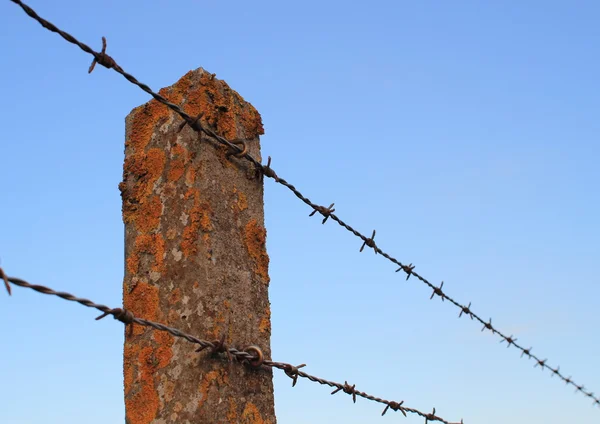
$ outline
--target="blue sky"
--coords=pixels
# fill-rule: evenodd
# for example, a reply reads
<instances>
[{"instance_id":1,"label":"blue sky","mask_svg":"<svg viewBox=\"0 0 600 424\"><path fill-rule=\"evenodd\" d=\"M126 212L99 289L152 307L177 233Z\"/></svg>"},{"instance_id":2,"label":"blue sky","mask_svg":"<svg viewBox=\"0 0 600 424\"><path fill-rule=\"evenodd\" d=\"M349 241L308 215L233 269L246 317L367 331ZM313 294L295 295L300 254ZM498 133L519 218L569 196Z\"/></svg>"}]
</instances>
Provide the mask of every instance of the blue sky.
<instances>
[{"instance_id":1,"label":"blue sky","mask_svg":"<svg viewBox=\"0 0 600 424\"><path fill-rule=\"evenodd\" d=\"M274 169L319 204L335 202L338 215L366 234L376 227L378 245L434 282L445 281L444 290L511 335L588 388L600 394L600 343L597 336L600 287L596 266L600 252L599 139L600 5L595 1L320 2L177 2L108 1L88 2L31 0L30 5L46 18L97 49L106 35L109 52L121 66L158 91L200 65L226 81L261 112L267 133L262 137L263 154L272 156ZM359 253L360 241L334 223L308 217L310 210L282 187L266 181L265 207L270 263L274 360L308 364L306 371L331 380L348 381L367 392L427 411L434 407L443 418L471 423L592 422L600 420L600 408L501 344L445 301L429 300L430 290L413 278L406 282L390 263L370 252ZM123 227L117 186L122 177L125 115L150 97L104 67L88 75L90 57L31 20L14 3L0 3L0 38L3 90L0 182L3 201L0 237L0 263L8 274L115 306L120 305L123 270ZM13 297L0 294L3 341L0 348L0 423L123 423L122 364L123 327L115 320L94 321L95 311L15 287ZM382 417L380 405L360 399L356 401L303 379L293 389L287 376L275 373L276 413L280 424L394 422L406 420L395 412Z\"/></svg>"}]
</instances>

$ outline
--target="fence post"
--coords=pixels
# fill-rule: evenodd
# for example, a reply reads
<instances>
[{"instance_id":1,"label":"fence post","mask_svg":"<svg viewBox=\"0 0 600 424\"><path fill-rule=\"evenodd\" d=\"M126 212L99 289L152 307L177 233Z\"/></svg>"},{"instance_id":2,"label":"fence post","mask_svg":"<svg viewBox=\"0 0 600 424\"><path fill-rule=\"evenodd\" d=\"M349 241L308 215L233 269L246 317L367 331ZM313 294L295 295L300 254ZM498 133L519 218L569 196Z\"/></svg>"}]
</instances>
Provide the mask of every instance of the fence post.
<instances>
[{"instance_id":1,"label":"fence post","mask_svg":"<svg viewBox=\"0 0 600 424\"><path fill-rule=\"evenodd\" d=\"M131 111L126 120L124 178L120 186L123 202L123 218L125 225L125 250L124 307L140 317L165 323L207 340L224 340L225 344L242 350L249 345L258 345L270 360L270 306L268 298L268 257L266 252L263 201L263 185L251 164L230 154L227 148L217 145L205 135L201 136L168 108L153 100ZM195 352L198 346L160 331L134 326L131 333L126 331L124 351L124 377L126 420L129 424L166 423L275 423L272 376L271 370L254 370L245 365L230 362L225 354L207 351ZM249 140L248 149L253 156L260 160L259 135L264 133L259 112L224 82L200 68L186 74L177 83L160 91L161 95L180 106L191 116L201 115L202 123L229 140L239 138Z\"/></svg>"}]
</instances>

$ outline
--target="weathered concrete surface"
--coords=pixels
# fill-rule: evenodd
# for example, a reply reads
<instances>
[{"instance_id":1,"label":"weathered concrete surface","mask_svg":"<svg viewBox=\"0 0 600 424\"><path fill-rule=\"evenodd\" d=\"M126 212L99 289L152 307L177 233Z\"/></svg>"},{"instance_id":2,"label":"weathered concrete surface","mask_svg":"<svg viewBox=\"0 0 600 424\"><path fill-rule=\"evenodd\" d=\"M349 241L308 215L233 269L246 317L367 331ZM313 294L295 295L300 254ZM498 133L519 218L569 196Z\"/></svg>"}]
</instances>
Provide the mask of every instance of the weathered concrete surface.
<instances>
[{"instance_id":1,"label":"weathered concrete surface","mask_svg":"<svg viewBox=\"0 0 600 424\"><path fill-rule=\"evenodd\" d=\"M122 192L126 263L124 283L124 307L140 317L161 322L211 341L226 336L226 343L240 349L254 343L262 348L266 358L270 358L270 306L268 298L268 257L266 252L263 207L263 184L255 178L250 164L236 158L228 160L226 148L215 147L188 126L177 132L182 119L159 103L154 100L131 111L126 120L124 179L119 188ZM214 359L210 352L194 353L198 346L165 333L134 326L133 335L126 335L124 351L124 375L126 418L128 424L167 423L275 423L272 378L271 371L254 371L238 363L229 364L225 357ZM203 122L228 139L250 139L249 148L251 154L260 159L259 135L264 133L259 113L224 83L202 69L187 74L172 86L161 90L161 94L193 116L204 111Z\"/></svg>"}]
</instances>

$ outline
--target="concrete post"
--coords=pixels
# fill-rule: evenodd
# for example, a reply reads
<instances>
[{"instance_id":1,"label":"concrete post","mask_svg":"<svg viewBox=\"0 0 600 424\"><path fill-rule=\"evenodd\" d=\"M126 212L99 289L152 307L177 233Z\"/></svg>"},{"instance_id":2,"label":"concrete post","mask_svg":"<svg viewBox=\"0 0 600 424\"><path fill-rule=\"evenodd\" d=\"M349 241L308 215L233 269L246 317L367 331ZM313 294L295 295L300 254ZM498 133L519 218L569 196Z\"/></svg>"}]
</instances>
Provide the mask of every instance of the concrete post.
<instances>
[{"instance_id":1,"label":"concrete post","mask_svg":"<svg viewBox=\"0 0 600 424\"><path fill-rule=\"evenodd\" d=\"M239 349L254 344L262 348L265 358L270 358L270 306L268 298L268 257L266 251L263 206L263 187L248 162L228 156L228 151L186 126L178 132L182 119L157 101L153 100L131 111L126 120L124 178L120 186L123 202L126 266L124 282L124 307L140 317L165 323L210 341L224 339L226 343ZM256 371L237 363L229 363L226 355L194 351L198 346L165 333L134 326L132 334L126 333L124 352L124 375L126 418L128 424L169 423L232 423L275 424L272 372ZM227 139L249 139L248 147L251 154L260 160L259 135L264 133L259 113L227 84L200 68L187 74L172 86L161 90L161 94L193 116L203 113L202 122Z\"/></svg>"}]
</instances>

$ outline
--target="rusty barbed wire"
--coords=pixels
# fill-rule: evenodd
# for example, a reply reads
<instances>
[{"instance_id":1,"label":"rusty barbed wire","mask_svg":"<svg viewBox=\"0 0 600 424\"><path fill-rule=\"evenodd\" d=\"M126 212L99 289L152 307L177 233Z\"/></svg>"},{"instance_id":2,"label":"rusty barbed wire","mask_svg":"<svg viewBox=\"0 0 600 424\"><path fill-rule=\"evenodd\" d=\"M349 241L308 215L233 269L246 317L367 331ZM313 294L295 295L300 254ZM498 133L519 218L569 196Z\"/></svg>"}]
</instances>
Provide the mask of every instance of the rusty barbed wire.
<instances>
[{"instance_id":1,"label":"rusty barbed wire","mask_svg":"<svg viewBox=\"0 0 600 424\"><path fill-rule=\"evenodd\" d=\"M215 353L222 353L227 355L229 359L233 358L255 369L263 367L281 369L286 375L292 379L292 386L296 385L298 377L305 378L313 382L329 386L335 389L331 394L341 391L352 396L354 404L357 397L384 404L383 416L390 409L401 412L406 418L408 412L425 418L426 422L434 421L446 424L459 424L450 422L437 415L434 407L432 413L426 413L414 408L404 406L404 401L396 402L377 397L355 389L355 385L350 386L345 380L344 384L331 381L300 371L306 364L295 366L289 363L272 361L264 358L262 350L257 346L251 345L241 350L237 349L226 344L224 335L221 339L212 342L201 339L169 326L156 322L137 317L129 310L122 308L111 308L105 305L98 304L88 299L77 297L69 293L56 291L46 286L32 284L22 279L7 276L2 268L0 268L0 278L6 282L6 288L10 295L10 284L31 289L40 293L59 297L65 300L75 302L87 307L97 309L103 313L95 319L99 320L111 315L115 319L123 323L126 327L136 324L158 330L167 332L176 337L182 338L192 343L200 345L196 352L200 352L208 348ZM460 424L464 424L462 418Z\"/></svg>"},{"instance_id":2,"label":"rusty barbed wire","mask_svg":"<svg viewBox=\"0 0 600 424\"><path fill-rule=\"evenodd\" d=\"M89 73L93 70L96 63L100 64L119 73L129 81L178 114L184 121L180 128L187 125L197 131L207 135L219 143L228 147L234 156L247 160L255 166L261 177L265 176L286 187L298 198L312 209L311 216L318 212L324 217L323 224L330 218L355 236L362 240L361 252L367 247L371 248L378 254L400 267L395 272L404 271L409 279L412 275L433 291L431 297L438 296L443 300L447 300L460 310L459 319L464 314L484 325L481 331L488 330L501 338L500 342L507 342L507 347L513 346L521 351L521 358L525 355L530 359L534 359L536 367L546 368L568 385L570 384L579 392L593 400L595 405L600 406L600 397L595 396L592 392L586 391L583 385L576 384L570 377L566 377L560 372L559 367L553 368L546 363L546 359L542 360L537 356L531 353L531 347L527 349L516 343L516 339L505 335L491 324L491 318L487 322L471 310L471 302L467 307L444 293L441 286L437 287L414 270L415 266L411 264L407 265L380 249L374 241L375 229L371 237L366 236L334 214L333 204L328 208L314 203L300 192L296 187L284 179L278 176L271 166L271 158L268 156L268 162L265 166L246 151L244 140L236 140L236 144L216 134L212 129L204 127L200 120L200 116L194 117L187 114L183 109L152 90L149 86L140 82L132 75L126 72L117 64L113 58L106 54L106 41L104 37L102 51L98 53L71 35L61 30L53 24L42 18L31 8L19 0L9 0L21 7L24 11L28 15L50 31L56 33L66 40L94 57Z\"/></svg>"}]
</instances>

